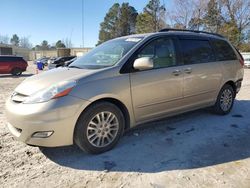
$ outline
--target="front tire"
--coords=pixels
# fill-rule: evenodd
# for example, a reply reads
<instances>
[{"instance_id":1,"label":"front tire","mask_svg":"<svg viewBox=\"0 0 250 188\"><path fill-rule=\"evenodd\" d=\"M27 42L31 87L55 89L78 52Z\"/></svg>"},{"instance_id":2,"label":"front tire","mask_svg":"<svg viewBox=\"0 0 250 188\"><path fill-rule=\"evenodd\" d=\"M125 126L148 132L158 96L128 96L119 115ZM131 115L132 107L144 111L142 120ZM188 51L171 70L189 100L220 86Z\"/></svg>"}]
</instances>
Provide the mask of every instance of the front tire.
<instances>
[{"instance_id":1,"label":"front tire","mask_svg":"<svg viewBox=\"0 0 250 188\"><path fill-rule=\"evenodd\" d=\"M81 115L78 120L76 126L74 133L74 141L78 147L88 153L95 154L102 153L107 151L113 148L117 143L122 135L124 130L125 124L124 116L121 110L115 105L111 103L107 102L100 102L95 104L94 104L86 109Z\"/></svg>"},{"instance_id":2,"label":"front tire","mask_svg":"<svg viewBox=\"0 0 250 188\"><path fill-rule=\"evenodd\" d=\"M12 75L16 76L20 76L22 74L22 70L19 68L14 68L11 72Z\"/></svg>"},{"instance_id":3,"label":"front tire","mask_svg":"<svg viewBox=\"0 0 250 188\"><path fill-rule=\"evenodd\" d=\"M220 91L215 104L213 108L213 111L217 114L221 115L225 115L229 113L231 110L233 106L235 97L235 92L231 85L227 84L225 85L224 85Z\"/></svg>"}]
</instances>

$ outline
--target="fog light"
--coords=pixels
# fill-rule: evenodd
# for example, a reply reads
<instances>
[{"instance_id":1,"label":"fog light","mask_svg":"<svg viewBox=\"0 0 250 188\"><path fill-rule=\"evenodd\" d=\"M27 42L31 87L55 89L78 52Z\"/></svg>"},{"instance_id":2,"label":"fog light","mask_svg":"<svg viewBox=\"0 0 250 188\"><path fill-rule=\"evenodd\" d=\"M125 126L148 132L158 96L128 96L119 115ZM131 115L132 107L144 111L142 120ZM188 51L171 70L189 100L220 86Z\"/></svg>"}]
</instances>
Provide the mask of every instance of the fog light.
<instances>
[{"instance_id":1,"label":"fog light","mask_svg":"<svg viewBox=\"0 0 250 188\"><path fill-rule=\"evenodd\" d=\"M53 133L55 131L43 131L39 132L35 132L32 136L34 138L45 138L50 137Z\"/></svg>"}]
</instances>

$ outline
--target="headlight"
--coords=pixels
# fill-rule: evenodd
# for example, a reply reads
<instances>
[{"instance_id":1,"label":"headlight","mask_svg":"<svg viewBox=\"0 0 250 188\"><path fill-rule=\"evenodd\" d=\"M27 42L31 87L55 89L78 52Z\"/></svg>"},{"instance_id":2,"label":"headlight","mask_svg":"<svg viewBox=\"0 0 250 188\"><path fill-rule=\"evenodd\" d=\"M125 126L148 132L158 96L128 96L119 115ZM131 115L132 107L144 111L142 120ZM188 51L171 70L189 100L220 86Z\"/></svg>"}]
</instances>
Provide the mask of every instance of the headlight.
<instances>
[{"instance_id":1,"label":"headlight","mask_svg":"<svg viewBox=\"0 0 250 188\"><path fill-rule=\"evenodd\" d=\"M76 81L64 81L54 85L53 85L45 89L39 91L26 98L23 102L23 103L28 104L45 102L50 100L53 99L57 98L62 97L69 94L72 89L76 86Z\"/></svg>"}]
</instances>

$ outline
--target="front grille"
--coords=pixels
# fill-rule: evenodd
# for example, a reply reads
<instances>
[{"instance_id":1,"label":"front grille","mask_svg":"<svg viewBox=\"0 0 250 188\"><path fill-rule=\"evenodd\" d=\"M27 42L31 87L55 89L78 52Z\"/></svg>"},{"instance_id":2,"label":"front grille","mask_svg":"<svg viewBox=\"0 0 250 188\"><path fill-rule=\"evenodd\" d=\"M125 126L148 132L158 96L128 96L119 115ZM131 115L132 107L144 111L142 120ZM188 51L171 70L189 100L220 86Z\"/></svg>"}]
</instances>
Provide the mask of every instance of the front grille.
<instances>
[{"instance_id":1,"label":"front grille","mask_svg":"<svg viewBox=\"0 0 250 188\"><path fill-rule=\"evenodd\" d=\"M14 92L11 97L11 100L14 102L18 103L22 103L28 96L20 93Z\"/></svg>"}]
</instances>

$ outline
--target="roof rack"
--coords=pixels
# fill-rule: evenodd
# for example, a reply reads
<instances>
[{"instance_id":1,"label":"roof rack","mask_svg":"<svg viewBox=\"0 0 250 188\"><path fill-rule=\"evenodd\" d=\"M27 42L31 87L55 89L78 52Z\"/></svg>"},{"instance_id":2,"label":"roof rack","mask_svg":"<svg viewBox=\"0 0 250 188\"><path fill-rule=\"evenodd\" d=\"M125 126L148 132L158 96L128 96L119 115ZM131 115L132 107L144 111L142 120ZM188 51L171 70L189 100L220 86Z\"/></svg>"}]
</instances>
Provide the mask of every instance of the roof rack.
<instances>
[{"instance_id":1,"label":"roof rack","mask_svg":"<svg viewBox=\"0 0 250 188\"><path fill-rule=\"evenodd\" d=\"M177 31L188 32L201 33L213 35L220 37L225 38L224 36L216 33L214 33L203 31L195 30L181 29L168 28L164 28L164 29L159 30L159 32L164 32L173 31Z\"/></svg>"}]
</instances>

